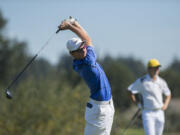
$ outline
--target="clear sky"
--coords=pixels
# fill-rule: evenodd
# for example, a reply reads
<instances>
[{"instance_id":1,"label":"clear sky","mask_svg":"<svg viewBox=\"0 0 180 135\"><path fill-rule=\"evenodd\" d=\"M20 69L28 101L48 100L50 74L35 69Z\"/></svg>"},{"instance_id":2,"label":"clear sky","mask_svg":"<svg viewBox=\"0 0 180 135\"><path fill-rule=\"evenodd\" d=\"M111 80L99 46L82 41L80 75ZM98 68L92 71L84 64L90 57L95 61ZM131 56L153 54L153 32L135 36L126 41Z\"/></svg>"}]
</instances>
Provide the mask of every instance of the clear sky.
<instances>
[{"instance_id":1,"label":"clear sky","mask_svg":"<svg viewBox=\"0 0 180 135\"><path fill-rule=\"evenodd\" d=\"M167 67L176 56L180 60L180 2L177 0L103 0L28 0L0 0L0 8L3 13L4 17L8 19L8 23L6 31L7 35L12 38L16 38L20 41L26 41L28 44L28 49L31 54L36 54L41 47L56 30L61 21L71 15L72 16L78 19L79 23L86 29L92 39L94 46L99 57L103 57L105 54L109 54L115 57L120 56L126 57L131 56L141 60L145 63L151 58L157 58L165 68ZM52 63L56 63L59 57L63 53L68 53L65 45L67 40L75 36L69 31L64 31L56 35L49 43L45 50L44 49L40 56L46 58Z\"/></svg>"}]
</instances>

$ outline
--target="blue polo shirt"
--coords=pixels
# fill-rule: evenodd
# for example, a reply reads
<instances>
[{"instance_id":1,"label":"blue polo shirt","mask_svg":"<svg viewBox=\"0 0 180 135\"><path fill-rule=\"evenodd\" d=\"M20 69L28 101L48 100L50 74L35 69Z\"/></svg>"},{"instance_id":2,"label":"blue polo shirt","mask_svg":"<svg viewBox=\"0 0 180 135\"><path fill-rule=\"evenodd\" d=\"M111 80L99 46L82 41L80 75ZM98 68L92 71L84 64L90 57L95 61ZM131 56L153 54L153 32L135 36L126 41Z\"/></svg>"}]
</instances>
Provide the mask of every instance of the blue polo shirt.
<instances>
[{"instance_id":1,"label":"blue polo shirt","mask_svg":"<svg viewBox=\"0 0 180 135\"><path fill-rule=\"evenodd\" d=\"M108 80L102 68L96 61L96 55L93 47L92 46L88 46L87 49L87 54L85 58L84 59L76 60L73 61L73 69L83 78L90 89L90 98L91 98L98 101L107 101L111 99L111 88Z\"/></svg>"}]
</instances>

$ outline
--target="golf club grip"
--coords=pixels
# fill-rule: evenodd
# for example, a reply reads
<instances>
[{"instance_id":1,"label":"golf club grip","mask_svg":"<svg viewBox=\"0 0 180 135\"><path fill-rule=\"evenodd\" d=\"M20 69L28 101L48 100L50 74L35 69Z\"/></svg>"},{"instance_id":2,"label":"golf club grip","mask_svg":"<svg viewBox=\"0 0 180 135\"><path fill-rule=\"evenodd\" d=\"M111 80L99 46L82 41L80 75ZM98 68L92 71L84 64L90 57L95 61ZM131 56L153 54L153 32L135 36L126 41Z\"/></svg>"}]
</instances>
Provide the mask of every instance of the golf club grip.
<instances>
[{"instance_id":1,"label":"golf club grip","mask_svg":"<svg viewBox=\"0 0 180 135\"><path fill-rule=\"evenodd\" d=\"M56 32L56 35L60 30L62 29L58 29Z\"/></svg>"},{"instance_id":2,"label":"golf club grip","mask_svg":"<svg viewBox=\"0 0 180 135\"><path fill-rule=\"evenodd\" d=\"M25 71L29 66L36 58L38 55L37 53L27 64L28 65L24 65L26 66L20 71L22 72L19 72L19 73L13 80L7 88L8 89L10 89L13 85Z\"/></svg>"}]
</instances>

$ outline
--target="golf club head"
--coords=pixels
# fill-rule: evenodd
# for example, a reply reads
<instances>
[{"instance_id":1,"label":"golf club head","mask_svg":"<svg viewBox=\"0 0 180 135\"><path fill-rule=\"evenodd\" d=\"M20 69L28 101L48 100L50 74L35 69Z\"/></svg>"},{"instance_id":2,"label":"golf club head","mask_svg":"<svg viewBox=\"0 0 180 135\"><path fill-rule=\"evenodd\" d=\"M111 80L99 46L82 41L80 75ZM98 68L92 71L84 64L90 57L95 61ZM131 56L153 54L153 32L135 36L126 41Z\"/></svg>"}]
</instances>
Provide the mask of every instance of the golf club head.
<instances>
[{"instance_id":1,"label":"golf club head","mask_svg":"<svg viewBox=\"0 0 180 135\"><path fill-rule=\"evenodd\" d=\"M6 97L9 99L12 99L12 95L10 91L8 89L4 92L6 93Z\"/></svg>"}]
</instances>

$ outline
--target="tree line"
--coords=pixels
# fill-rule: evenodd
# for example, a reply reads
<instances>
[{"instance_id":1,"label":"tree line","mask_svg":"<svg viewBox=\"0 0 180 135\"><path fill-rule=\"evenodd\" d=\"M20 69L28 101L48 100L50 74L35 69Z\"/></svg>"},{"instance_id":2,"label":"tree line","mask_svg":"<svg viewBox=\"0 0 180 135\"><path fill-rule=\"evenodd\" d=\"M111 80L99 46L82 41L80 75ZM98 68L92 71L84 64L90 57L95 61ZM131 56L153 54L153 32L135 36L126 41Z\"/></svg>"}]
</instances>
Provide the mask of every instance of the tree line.
<instances>
[{"instance_id":1,"label":"tree line","mask_svg":"<svg viewBox=\"0 0 180 135\"><path fill-rule=\"evenodd\" d=\"M4 90L16 75L32 57L28 52L27 47L27 43L16 39L11 39L5 35L5 29L7 21L3 16L2 12L0 12L0 84L1 91L0 98L0 134L7 135L17 135L21 134L26 135L42 135L57 134L66 135L71 134L76 135L83 134L84 122L84 110L87 100L88 102L89 90L85 83L72 69L72 58L67 54L62 54L59 59L58 63L55 65L50 64L46 59L40 58L36 59L33 63L14 86L13 89L14 98L10 101L5 98ZM146 73L146 67L141 60L134 59L133 57L118 57L116 58L106 55L103 59L98 59L105 71L112 87L112 93L116 110L116 112L123 113L133 106L128 97L126 90L129 84L139 77ZM162 70L160 74L168 83L169 86L172 91L172 98L180 98L180 60L175 58L167 68ZM174 113L168 116L172 118L169 122L174 122L174 118L179 119L180 121L180 117ZM116 121L113 126L113 133L116 134L116 129L118 122ZM180 129L178 123L170 130L176 130Z\"/></svg>"}]
</instances>

